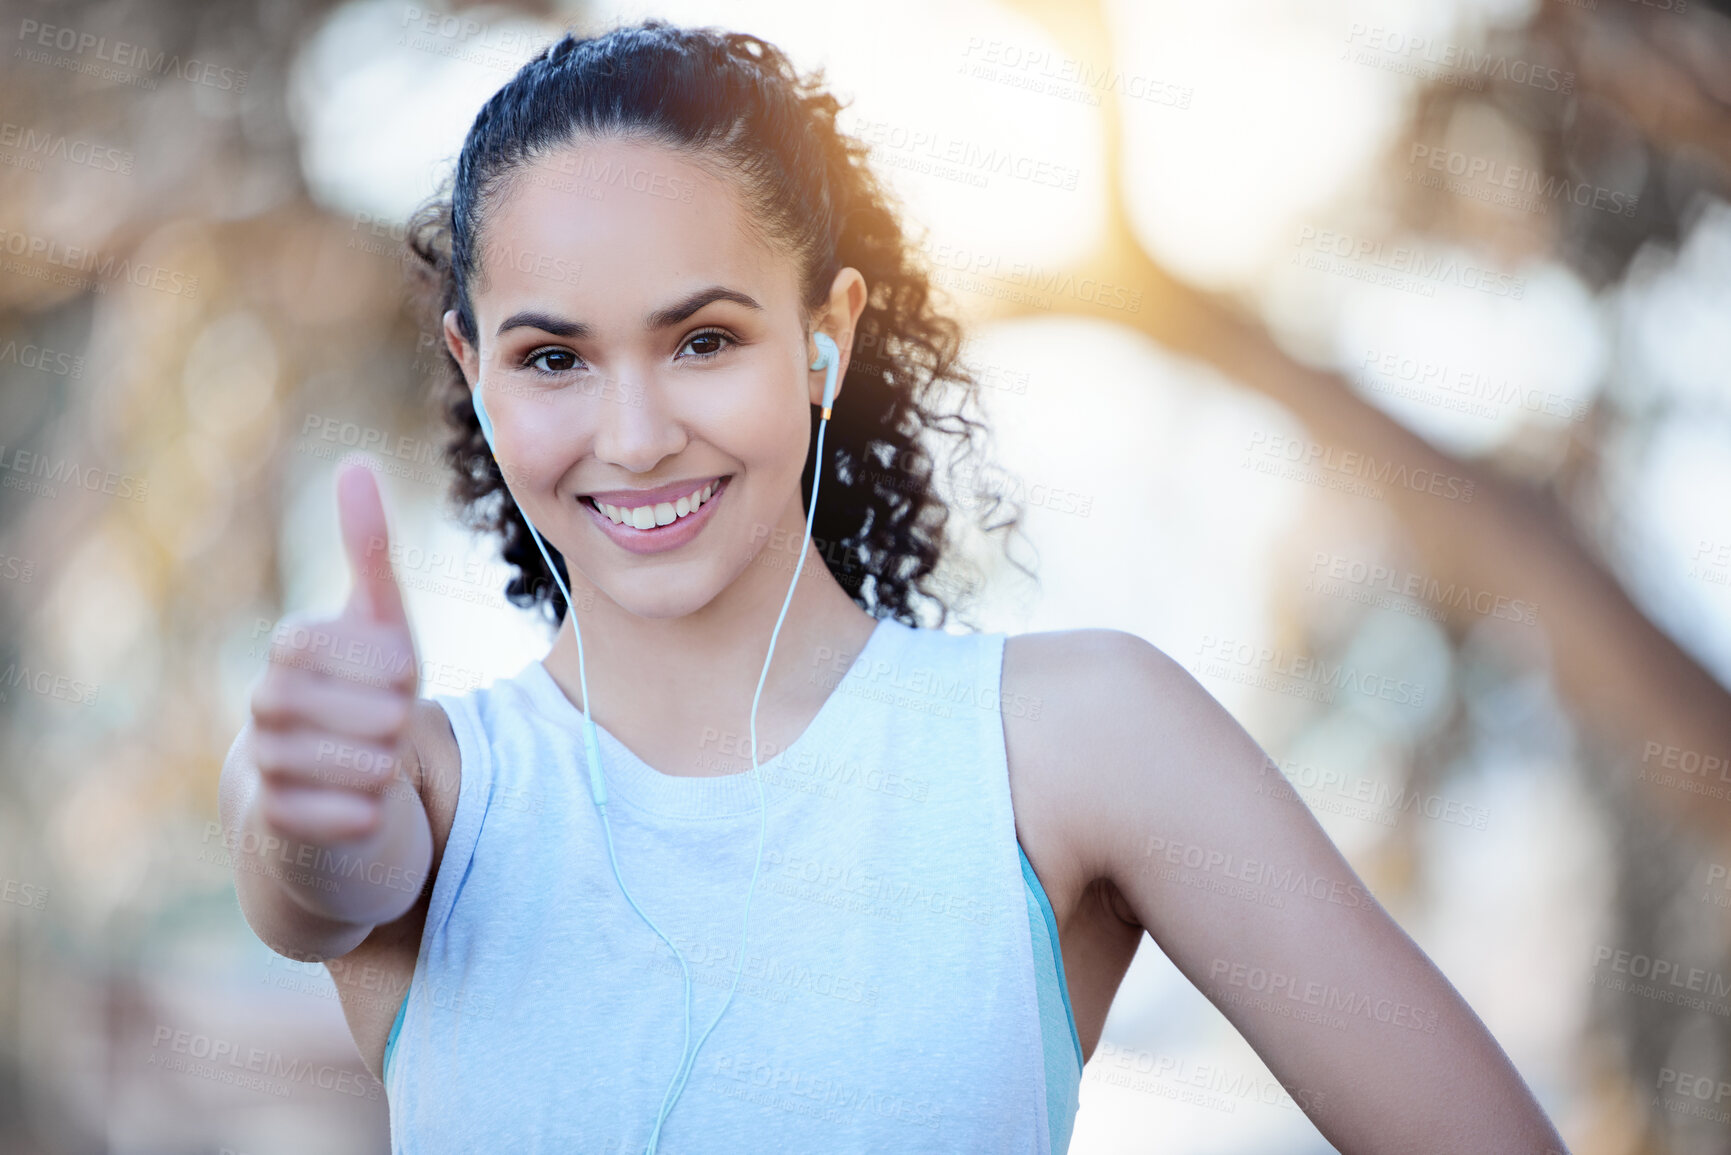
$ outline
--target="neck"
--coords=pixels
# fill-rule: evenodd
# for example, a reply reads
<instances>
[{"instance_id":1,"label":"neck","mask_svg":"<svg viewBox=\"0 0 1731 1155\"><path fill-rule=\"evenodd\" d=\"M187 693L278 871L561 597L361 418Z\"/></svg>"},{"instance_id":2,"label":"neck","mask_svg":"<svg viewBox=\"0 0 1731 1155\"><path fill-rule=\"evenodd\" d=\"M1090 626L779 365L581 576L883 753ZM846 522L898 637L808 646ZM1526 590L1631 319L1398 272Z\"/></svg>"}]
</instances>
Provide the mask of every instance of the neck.
<instances>
[{"instance_id":1,"label":"neck","mask_svg":"<svg viewBox=\"0 0 1731 1155\"><path fill-rule=\"evenodd\" d=\"M587 679L595 698L594 720L615 734L661 731L730 739L735 744L748 745L753 700L798 551L778 566L764 564L770 580L736 581L699 611L678 617L652 618L634 615L597 590L587 599L581 583L572 589L585 609L579 614ZM757 713L759 745L766 744L766 729L785 730L789 719L808 720L829 693L835 660L850 664L870 636L876 621L853 602L815 552L810 551L779 631ZM578 708L587 711L579 673L578 650L569 611L543 664ZM767 549L753 567L772 555Z\"/></svg>"}]
</instances>

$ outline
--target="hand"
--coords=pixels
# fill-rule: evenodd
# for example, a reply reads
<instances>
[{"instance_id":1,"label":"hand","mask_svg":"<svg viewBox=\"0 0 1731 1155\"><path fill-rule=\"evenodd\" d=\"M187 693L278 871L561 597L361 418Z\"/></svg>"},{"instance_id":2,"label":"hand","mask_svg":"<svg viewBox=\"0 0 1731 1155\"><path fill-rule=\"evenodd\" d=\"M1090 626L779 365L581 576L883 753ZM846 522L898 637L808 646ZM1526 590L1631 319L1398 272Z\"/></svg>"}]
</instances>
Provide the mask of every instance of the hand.
<instances>
[{"instance_id":1,"label":"hand","mask_svg":"<svg viewBox=\"0 0 1731 1155\"><path fill-rule=\"evenodd\" d=\"M418 692L418 665L410 627L390 560L386 519L376 480L365 466L350 463L337 478L339 518L353 583L347 604L334 618L285 617L274 632L268 667L251 695L255 761L260 773L260 816L271 833L321 846L371 835L381 825L385 790L395 782L407 745L405 736Z\"/></svg>"}]
</instances>

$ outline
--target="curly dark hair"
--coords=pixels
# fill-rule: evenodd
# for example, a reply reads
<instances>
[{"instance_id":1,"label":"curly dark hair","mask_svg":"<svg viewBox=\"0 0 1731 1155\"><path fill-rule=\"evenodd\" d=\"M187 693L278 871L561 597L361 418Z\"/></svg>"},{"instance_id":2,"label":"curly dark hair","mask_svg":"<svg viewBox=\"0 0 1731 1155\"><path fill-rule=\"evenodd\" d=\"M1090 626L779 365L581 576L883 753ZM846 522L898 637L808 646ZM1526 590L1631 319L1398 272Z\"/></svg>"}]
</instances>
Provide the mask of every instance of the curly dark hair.
<instances>
[{"instance_id":1,"label":"curly dark hair","mask_svg":"<svg viewBox=\"0 0 1731 1155\"><path fill-rule=\"evenodd\" d=\"M687 29L652 19L585 38L568 31L522 67L479 111L444 187L413 214L407 230L410 263L443 360L434 396L449 431L443 457L457 473L448 497L463 524L499 535L503 560L518 571L504 591L512 605L540 608L557 628L566 608L480 429L465 378L439 334L441 314L453 309L467 341L478 339L469 288L481 275L483 217L528 162L584 136L621 135L668 145L732 178L761 237L794 255L807 314L825 301L836 272L849 265L861 271L869 291L825 441L832 465L812 527L812 548L863 610L918 626L915 595L934 608L941 627L979 585L945 554L948 510L935 491L931 433L947 436L952 480L963 472L975 483L954 489L956 504L976 507L985 533L1018 529L1022 508L960 464L986 435L985 425L963 412L978 401L979 385L961 359L961 327L934 307L930 281L900 225L891 199L867 163L867 146L836 128L841 103L822 87L822 71L802 77L778 48L754 36L711 28ZM816 456L809 446L800 488L808 510ZM570 584L564 558L547 543L560 577ZM810 446L814 448L820 411L812 406Z\"/></svg>"}]
</instances>

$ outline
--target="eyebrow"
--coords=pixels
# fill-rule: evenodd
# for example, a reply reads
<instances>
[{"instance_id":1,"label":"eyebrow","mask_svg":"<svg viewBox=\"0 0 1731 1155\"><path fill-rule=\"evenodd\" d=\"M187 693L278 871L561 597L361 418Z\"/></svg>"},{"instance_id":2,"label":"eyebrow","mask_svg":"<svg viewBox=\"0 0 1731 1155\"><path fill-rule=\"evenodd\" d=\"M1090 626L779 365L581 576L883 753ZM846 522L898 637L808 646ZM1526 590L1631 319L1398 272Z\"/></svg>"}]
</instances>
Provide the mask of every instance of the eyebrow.
<instances>
[{"instance_id":1,"label":"eyebrow","mask_svg":"<svg viewBox=\"0 0 1731 1155\"><path fill-rule=\"evenodd\" d=\"M764 307L752 297L742 292L717 285L695 291L684 298L650 314L646 326L652 330L666 328L683 322L708 305L717 301L730 301L760 312ZM590 325L534 310L523 310L508 316L496 331L497 337L514 328L533 327L561 337L584 339L594 335Z\"/></svg>"}]
</instances>

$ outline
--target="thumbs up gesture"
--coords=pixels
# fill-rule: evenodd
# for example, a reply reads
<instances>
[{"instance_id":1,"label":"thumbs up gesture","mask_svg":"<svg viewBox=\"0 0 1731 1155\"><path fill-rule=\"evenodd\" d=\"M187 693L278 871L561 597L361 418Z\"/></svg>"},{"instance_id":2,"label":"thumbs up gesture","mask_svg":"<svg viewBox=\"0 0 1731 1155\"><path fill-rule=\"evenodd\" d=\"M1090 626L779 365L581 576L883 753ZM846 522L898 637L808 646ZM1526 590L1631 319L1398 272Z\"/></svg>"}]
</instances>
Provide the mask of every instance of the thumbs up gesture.
<instances>
[{"instance_id":1,"label":"thumbs up gesture","mask_svg":"<svg viewBox=\"0 0 1731 1155\"><path fill-rule=\"evenodd\" d=\"M255 757L260 776L260 813L265 825L276 834L321 846L366 837L380 827L384 794L404 768L406 734L418 692L418 665L411 631L390 559L388 531L378 485L369 469L352 463L338 473L337 495L342 536L351 571L351 594L341 611L332 618L285 617L275 629L266 672L255 686L251 701Z\"/></svg>"}]
</instances>

